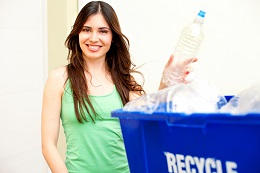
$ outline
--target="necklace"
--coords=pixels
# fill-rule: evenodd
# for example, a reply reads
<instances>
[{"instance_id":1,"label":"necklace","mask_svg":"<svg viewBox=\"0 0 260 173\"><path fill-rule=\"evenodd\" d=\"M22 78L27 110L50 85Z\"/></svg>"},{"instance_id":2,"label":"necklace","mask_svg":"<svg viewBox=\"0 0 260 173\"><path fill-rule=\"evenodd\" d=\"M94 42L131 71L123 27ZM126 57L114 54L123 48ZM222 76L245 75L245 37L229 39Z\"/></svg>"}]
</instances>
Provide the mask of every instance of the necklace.
<instances>
[{"instance_id":1,"label":"necklace","mask_svg":"<svg viewBox=\"0 0 260 173\"><path fill-rule=\"evenodd\" d=\"M104 80L103 83L101 82L98 82L94 81L93 83L93 78L91 74L91 72L90 74L87 70L86 72L90 75L90 80L89 81L91 86L95 87L97 87L95 88L100 87L104 85ZM107 73L105 73L105 77L108 81L112 81L111 80ZM101 80L96 80L99 81Z\"/></svg>"},{"instance_id":2,"label":"necklace","mask_svg":"<svg viewBox=\"0 0 260 173\"><path fill-rule=\"evenodd\" d=\"M90 83L93 87L100 87L104 85L102 84L97 84L97 85L92 82L92 78L91 76Z\"/></svg>"}]
</instances>

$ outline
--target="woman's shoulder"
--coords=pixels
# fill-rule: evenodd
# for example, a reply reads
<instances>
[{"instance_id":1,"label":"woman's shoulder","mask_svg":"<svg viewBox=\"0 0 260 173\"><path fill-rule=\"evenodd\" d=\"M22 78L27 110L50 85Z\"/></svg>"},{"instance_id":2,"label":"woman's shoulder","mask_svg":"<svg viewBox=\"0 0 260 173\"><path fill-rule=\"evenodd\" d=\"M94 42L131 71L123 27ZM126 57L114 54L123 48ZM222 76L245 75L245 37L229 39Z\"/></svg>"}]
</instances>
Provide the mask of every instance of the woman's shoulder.
<instances>
[{"instance_id":1,"label":"woman's shoulder","mask_svg":"<svg viewBox=\"0 0 260 173\"><path fill-rule=\"evenodd\" d=\"M61 81L65 82L67 79L67 67L65 66L61 66L63 67L59 67L51 71L50 71L48 79L49 78L50 78L54 80L58 81L62 82Z\"/></svg>"},{"instance_id":2,"label":"woman's shoulder","mask_svg":"<svg viewBox=\"0 0 260 173\"><path fill-rule=\"evenodd\" d=\"M48 74L47 85L50 86L52 88L56 88L55 91L56 89L59 90L62 94L63 92L65 83L67 80L67 73L66 66L62 66L50 71L49 76Z\"/></svg>"}]
</instances>

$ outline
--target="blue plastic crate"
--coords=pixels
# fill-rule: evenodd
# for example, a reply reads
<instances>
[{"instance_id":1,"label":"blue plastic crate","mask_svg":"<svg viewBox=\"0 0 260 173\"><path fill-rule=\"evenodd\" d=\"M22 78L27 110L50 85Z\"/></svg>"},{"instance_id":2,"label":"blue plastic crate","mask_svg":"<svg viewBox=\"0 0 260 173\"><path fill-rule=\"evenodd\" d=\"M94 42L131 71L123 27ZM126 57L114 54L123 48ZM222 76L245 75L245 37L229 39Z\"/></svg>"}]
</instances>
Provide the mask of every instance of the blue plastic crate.
<instances>
[{"instance_id":1,"label":"blue plastic crate","mask_svg":"<svg viewBox=\"0 0 260 173\"><path fill-rule=\"evenodd\" d=\"M198 113L189 115L178 113L174 113L156 112L152 114L147 114L140 112L126 112L122 110L117 110L112 112L112 116L119 117L123 134L127 155L131 173L202 173L260 173L260 115L259 113L236 116L232 116L229 114L200 114Z\"/></svg>"}]
</instances>

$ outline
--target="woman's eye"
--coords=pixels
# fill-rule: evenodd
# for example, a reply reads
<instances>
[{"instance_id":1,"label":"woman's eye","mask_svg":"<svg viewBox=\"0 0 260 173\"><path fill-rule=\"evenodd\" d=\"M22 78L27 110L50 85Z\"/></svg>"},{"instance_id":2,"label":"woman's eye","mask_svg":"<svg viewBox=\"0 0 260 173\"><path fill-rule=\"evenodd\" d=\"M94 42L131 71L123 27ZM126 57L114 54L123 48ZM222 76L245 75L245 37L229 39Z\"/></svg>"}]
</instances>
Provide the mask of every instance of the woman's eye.
<instances>
[{"instance_id":1,"label":"woman's eye","mask_svg":"<svg viewBox=\"0 0 260 173\"><path fill-rule=\"evenodd\" d=\"M109 32L106 30L103 30L99 31L103 34L105 34Z\"/></svg>"},{"instance_id":2,"label":"woman's eye","mask_svg":"<svg viewBox=\"0 0 260 173\"><path fill-rule=\"evenodd\" d=\"M84 28L81 30L85 32L90 32L90 29Z\"/></svg>"}]
</instances>

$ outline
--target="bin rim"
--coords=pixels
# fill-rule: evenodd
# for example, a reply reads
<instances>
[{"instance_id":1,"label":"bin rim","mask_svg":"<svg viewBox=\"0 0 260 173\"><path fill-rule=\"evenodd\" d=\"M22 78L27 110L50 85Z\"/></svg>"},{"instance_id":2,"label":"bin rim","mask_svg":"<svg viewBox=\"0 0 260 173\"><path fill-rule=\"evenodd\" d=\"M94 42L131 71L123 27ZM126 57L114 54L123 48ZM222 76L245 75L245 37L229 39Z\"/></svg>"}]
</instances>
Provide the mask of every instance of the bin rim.
<instances>
[{"instance_id":1,"label":"bin rim","mask_svg":"<svg viewBox=\"0 0 260 173\"><path fill-rule=\"evenodd\" d=\"M122 109L119 109L112 111L111 115L112 117L116 117L120 119L124 119L145 120L149 120L166 121L171 123L192 124L204 124L208 122L232 123L239 124L259 124L260 126L260 113L256 112L257 113L236 114L236 115L228 113L196 113L188 114L184 113L160 112L154 112L151 114L143 112L133 111L125 111Z\"/></svg>"}]
</instances>

